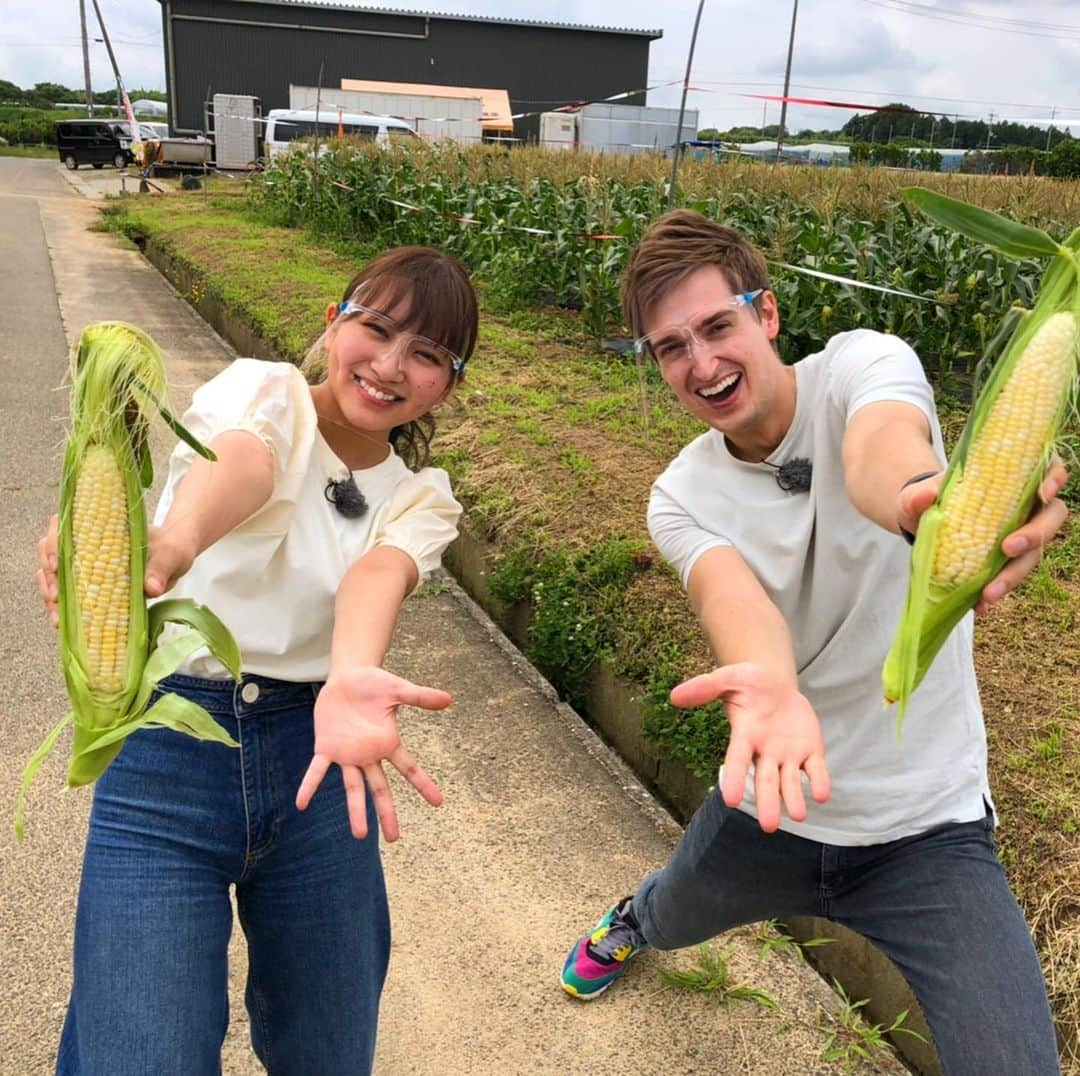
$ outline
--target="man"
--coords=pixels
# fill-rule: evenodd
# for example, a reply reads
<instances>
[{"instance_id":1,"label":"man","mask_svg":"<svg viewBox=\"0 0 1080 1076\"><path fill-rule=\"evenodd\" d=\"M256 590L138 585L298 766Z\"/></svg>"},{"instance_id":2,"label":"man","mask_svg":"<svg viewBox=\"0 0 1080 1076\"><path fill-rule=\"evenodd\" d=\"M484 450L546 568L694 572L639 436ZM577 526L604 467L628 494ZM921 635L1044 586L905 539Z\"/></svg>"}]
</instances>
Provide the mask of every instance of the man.
<instances>
[{"instance_id":1,"label":"man","mask_svg":"<svg viewBox=\"0 0 1080 1076\"><path fill-rule=\"evenodd\" d=\"M612 908L570 951L561 978L567 992L590 999L608 987L646 944L668 949L694 945L742 923L790 915L825 916L863 934L897 963L921 1003L947 1076L1044 1076L1058 1071L1054 1031L1037 955L995 852L983 722L973 668L971 616L955 629L909 705L901 737L882 705L881 667L904 604L910 554L902 532L914 532L942 479L944 448L930 388L915 352L898 338L864 330L839 334L819 353L786 367L774 347L781 321L763 258L741 234L690 211L673 211L654 223L632 254L623 283L624 307L641 351L651 357L680 403L711 428L686 447L654 484L647 516L653 541L680 575L717 659L717 669L679 685L670 697L680 707L724 699L732 731L718 789L700 806L668 863ZM1042 507L1002 544L1011 560L983 592L979 612L998 602L1037 562L1041 548L1064 522L1064 469L1055 462L1040 491Z\"/></svg>"}]
</instances>

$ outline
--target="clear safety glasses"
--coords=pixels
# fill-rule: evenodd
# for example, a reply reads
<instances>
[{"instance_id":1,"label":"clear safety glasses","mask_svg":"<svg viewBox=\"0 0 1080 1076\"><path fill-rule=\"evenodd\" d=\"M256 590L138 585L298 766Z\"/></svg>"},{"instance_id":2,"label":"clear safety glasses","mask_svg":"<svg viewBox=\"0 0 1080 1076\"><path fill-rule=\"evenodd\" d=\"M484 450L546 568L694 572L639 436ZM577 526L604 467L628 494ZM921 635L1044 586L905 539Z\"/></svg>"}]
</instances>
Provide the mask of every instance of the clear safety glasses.
<instances>
[{"instance_id":1,"label":"clear safety glasses","mask_svg":"<svg viewBox=\"0 0 1080 1076\"><path fill-rule=\"evenodd\" d=\"M405 331L392 318L381 312L349 300L339 305L335 325L347 318L358 326L366 342L382 353L396 356L399 372L408 367L415 371L440 372L448 376L459 376L464 369L464 361L444 346L423 336Z\"/></svg>"},{"instance_id":2,"label":"clear safety glasses","mask_svg":"<svg viewBox=\"0 0 1080 1076\"><path fill-rule=\"evenodd\" d=\"M764 289L758 289L736 295L708 311L696 314L686 322L659 328L635 340L634 345L635 355L649 355L659 366L670 366L690 357L695 343L704 347L720 342L732 328L741 308L751 305L762 294Z\"/></svg>"}]
</instances>

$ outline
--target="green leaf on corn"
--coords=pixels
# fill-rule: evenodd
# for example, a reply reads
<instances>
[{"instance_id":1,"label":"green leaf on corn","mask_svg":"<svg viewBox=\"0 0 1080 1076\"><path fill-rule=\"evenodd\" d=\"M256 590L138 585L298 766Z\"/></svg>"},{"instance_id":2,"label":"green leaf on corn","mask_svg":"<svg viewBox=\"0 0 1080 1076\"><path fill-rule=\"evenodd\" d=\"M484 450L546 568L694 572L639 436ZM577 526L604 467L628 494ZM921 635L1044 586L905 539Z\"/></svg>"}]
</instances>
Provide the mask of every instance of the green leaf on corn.
<instances>
[{"instance_id":1,"label":"green leaf on corn","mask_svg":"<svg viewBox=\"0 0 1080 1076\"><path fill-rule=\"evenodd\" d=\"M904 612L882 670L885 704L899 703L898 730L909 701L953 628L979 602L983 588L998 574L1008 560L1001 548L1003 539L1029 519L1064 419L1075 405L1080 344L1080 287L1077 262L1080 228L1062 245L1039 231L918 187L901 192L929 216L1016 259L1047 253L1054 257L1042 280L1034 308L1018 319L1015 310L1007 313L1009 336L976 400L932 506L921 516L912 553L910 577Z\"/></svg>"},{"instance_id":2,"label":"green leaf on corn","mask_svg":"<svg viewBox=\"0 0 1080 1076\"><path fill-rule=\"evenodd\" d=\"M163 727L235 747L236 743L204 709L170 693L150 705L156 686L199 649L207 646L235 679L240 680L240 653L229 631L209 609L190 600L166 599L148 607L143 590L148 540L144 493L154 477L147 438L150 417L156 410L169 428L208 460L216 457L178 422L165 405L166 383L164 359L150 336L123 322L102 322L86 327L72 356L71 424L61 474L58 538L59 639L63 670L72 709L47 736L26 766L16 809L15 834L22 840L26 791L65 726L74 724L73 747L67 775L70 788L94 782L115 758L127 736L141 728ZM167 622L186 629L158 644Z\"/></svg>"}]
</instances>

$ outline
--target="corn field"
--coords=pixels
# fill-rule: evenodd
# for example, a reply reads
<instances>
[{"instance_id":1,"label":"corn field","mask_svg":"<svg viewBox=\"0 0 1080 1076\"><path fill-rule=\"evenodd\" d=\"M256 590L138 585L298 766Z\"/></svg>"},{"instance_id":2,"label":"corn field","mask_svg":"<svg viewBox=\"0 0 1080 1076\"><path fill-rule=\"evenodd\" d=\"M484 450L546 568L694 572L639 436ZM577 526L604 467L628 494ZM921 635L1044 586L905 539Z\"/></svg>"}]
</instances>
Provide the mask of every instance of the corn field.
<instances>
[{"instance_id":1,"label":"corn field","mask_svg":"<svg viewBox=\"0 0 1080 1076\"><path fill-rule=\"evenodd\" d=\"M441 147L389 150L332 142L316 164L311 154L297 151L278 159L250 185L250 204L258 216L275 224L306 227L319 236L341 242L372 241L385 245L426 242L458 254L482 282L487 300L498 309L549 306L580 310L585 331L594 338L623 331L617 284L630 246L667 206L667 163L660 159L557 153L535 149L503 151ZM971 372L1004 308L1032 303L1039 272L1037 261L1011 261L920 216L904 205L897 193L911 174L864 169L800 169L741 162L730 164L686 161L675 201L742 229L770 258L774 289L786 319L781 348L789 361L818 349L836 332L866 326L903 336L917 350L939 390L966 400ZM1080 221L1080 195L1074 185L1031 177L1009 180L941 176L941 190L1058 231ZM910 292L933 300L925 303L810 277L776 265L782 262Z\"/></svg>"}]
</instances>

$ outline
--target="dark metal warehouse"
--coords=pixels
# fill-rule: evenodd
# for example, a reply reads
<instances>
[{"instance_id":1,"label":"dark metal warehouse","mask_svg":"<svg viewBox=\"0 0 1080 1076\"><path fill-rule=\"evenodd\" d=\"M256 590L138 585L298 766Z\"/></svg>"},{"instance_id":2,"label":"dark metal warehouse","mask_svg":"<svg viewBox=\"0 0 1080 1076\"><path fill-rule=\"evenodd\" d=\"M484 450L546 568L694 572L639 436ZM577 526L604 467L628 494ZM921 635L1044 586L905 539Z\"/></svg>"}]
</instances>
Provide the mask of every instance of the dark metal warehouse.
<instances>
[{"instance_id":1,"label":"dark metal warehouse","mask_svg":"<svg viewBox=\"0 0 1080 1076\"><path fill-rule=\"evenodd\" d=\"M204 130L204 104L215 92L258 96L264 111L289 105L289 83L315 86L322 68L322 86L338 87L342 78L508 89L513 113L537 113L571 102L600 100L625 91L642 91L623 98L623 103L644 104L650 42L660 37L662 31L621 29L296 2L289 0L161 0L167 85L173 134ZM514 121L517 137L535 137L539 123L535 116Z\"/></svg>"}]
</instances>

